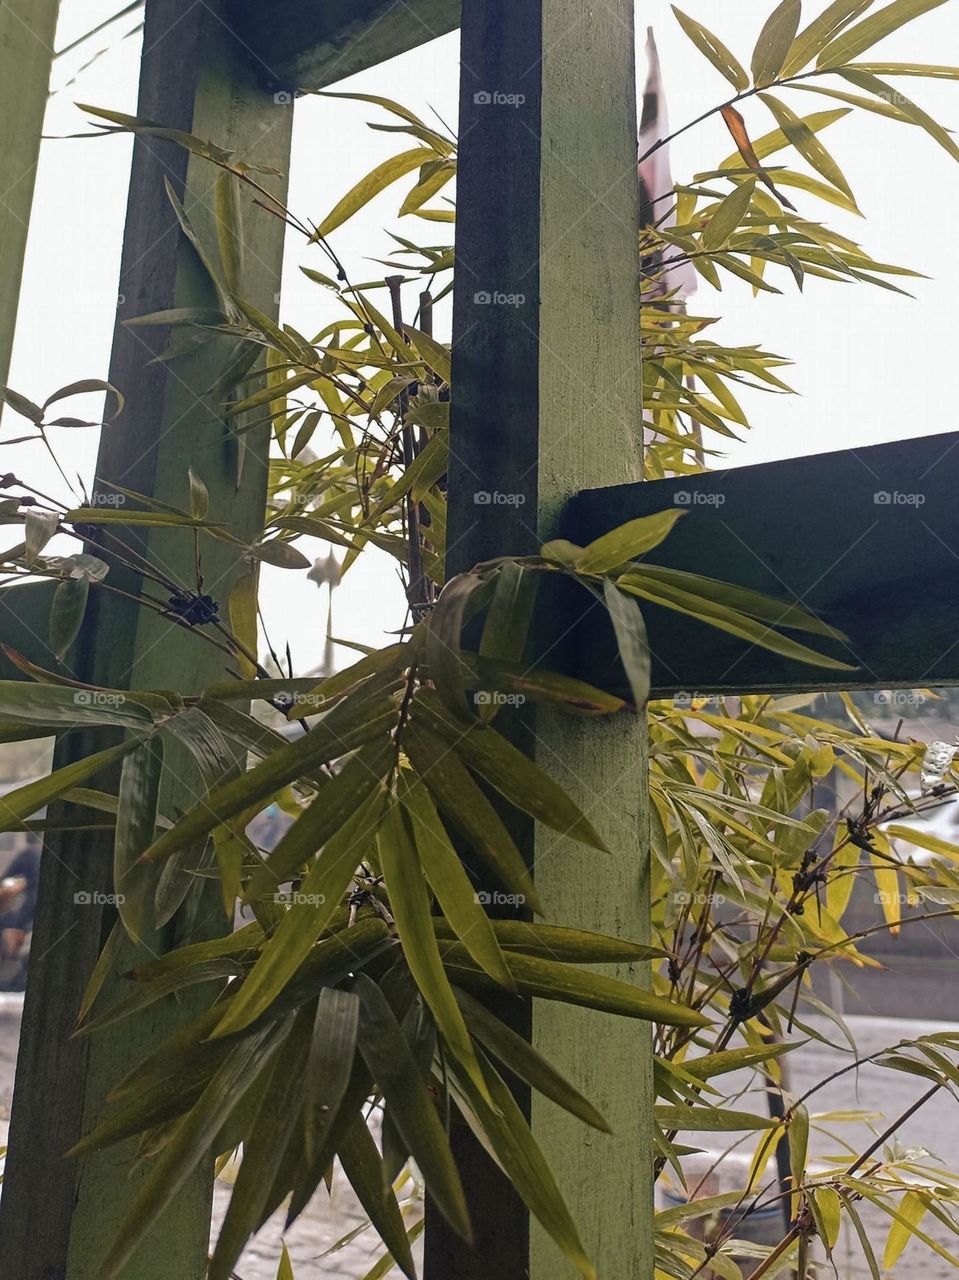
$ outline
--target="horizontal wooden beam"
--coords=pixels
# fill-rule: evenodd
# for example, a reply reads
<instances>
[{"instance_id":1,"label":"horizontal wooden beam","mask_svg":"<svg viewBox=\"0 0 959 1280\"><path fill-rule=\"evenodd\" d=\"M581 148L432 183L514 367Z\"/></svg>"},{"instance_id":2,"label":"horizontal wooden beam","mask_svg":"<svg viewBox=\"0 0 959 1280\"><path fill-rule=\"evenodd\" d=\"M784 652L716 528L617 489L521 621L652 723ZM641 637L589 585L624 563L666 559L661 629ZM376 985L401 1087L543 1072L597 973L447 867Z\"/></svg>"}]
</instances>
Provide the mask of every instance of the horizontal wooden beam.
<instances>
[{"instance_id":1,"label":"horizontal wooden beam","mask_svg":"<svg viewBox=\"0 0 959 1280\"><path fill-rule=\"evenodd\" d=\"M792 662L670 610L644 605L653 658L654 695L864 688L910 688L959 684L959 634L955 622L955 602L959 581L959 432L689 477L582 492L571 503L564 518L564 536L580 545L631 519L675 506L688 512L665 542L647 557L650 563L698 573L774 595L788 604L799 603L848 635L847 644L813 637L812 646L854 666L856 671L843 672ZM568 665L597 684L623 684L611 637L598 635L598 611L592 611L577 631Z\"/></svg>"},{"instance_id":2,"label":"horizontal wooden beam","mask_svg":"<svg viewBox=\"0 0 959 1280\"><path fill-rule=\"evenodd\" d=\"M276 90L320 89L426 43L459 27L461 0L235 0L231 1L231 18L236 31L251 52L266 82Z\"/></svg>"}]
</instances>

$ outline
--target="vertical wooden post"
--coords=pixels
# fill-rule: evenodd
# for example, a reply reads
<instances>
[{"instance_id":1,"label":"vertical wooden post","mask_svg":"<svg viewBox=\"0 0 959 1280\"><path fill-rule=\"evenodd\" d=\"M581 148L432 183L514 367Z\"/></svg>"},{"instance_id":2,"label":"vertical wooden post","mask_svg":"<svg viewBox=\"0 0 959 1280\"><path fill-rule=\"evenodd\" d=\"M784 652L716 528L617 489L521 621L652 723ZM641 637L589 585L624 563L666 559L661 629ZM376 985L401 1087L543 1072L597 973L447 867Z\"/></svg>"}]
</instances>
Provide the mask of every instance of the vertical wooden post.
<instances>
[{"instance_id":1,"label":"vertical wooden post","mask_svg":"<svg viewBox=\"0 0 959 1280\"><path fill-rule=\"evenodd\" d=\"M495 555L529 553L555 532L561 511L576 491L639 479L642 440L633 0L583 6L582 0L475 0L463 13L449 542L452 573ZM652 1273L651 1043L646 1028L541 1001L530 1014L533 1043L602 1108L615 1130L612 1138L598 1137L545 1101L532 1103L533 1130L552 1164L602 1280L647 1280ZM599 858L540 829L527 844L550 920L641 938L648 932L645 733L640 717L622 718L604 725L538 713L532 725L538 759L569 787L613 850ZM477 1250L464 1250L431 1214L427 1232L427 1280L552 1279L574 1274L536 1225L528 1234L525 1217L486 1158L463 1135L458 1152L474 1208ZM557 637L565 624L558 615L551 622Z\"/></svg>"},{"instance_id":2,"label":"vertical wooden post","mask_svg":"<svg viewBox=\"0 0 959 1280\"><path fill-rule=\"evenodd\" d=\"M43 862L0 1220L0 1258L14 1259L18 1280L99 1280L101 1260L143 1177L132 1165L133 1145L117 1147L75 1163L63 1154L97 1119L107 1091L196 1009L175 1001L88 1039L70 1040L81 994L112 923L113 910L74 903L75 892L112 892L110 837L94 835L48 843ZM209 391L224 373L233 345L218 339L170 362L150 363L168 345L169 333L118 325L110 378L128 397L123 418L103 432L97 477L189 508L188 467L200 476L210 492L210 518L221 520L239 537L251 541L262 524L269 431L264 425L248 432L242 470L238 465L238 446ZM147 0L139 116L211 139L241 159L287 172L293 109L258 86L259 67L230 30L220 3ZM120 320L173 306L215 306L215 294L194 250L181 233L163 185L166 178L180 194L202 240L217 253L213 190L219 171L166 141L144 137L135 146L120 283ZM199 637L120 597L95 592L72 666L81 679L115 687L198 689L223 675L224 656ZM210 1169L187 1184L123 1272L128 1280L200 1280L206 1269L212 1178ZM239 292L266 313L275 312L283 245L283 223L253 206L246 192L240 196L246 245ZM180 530L154 530L143 540L140 551L181 584L195 582L194 541ZM202 567L207 591L225 608L232 584L245 568L241 552L204 538ZM99 998L99 1009L118 999L130 964L185 937L177 918L139 949L125 945ZM160 810L173 816L195 798L197 781L186 755L168 750ZM59 744L58 764L90 750L90 736L77 734ZM193 929L209 934L228 925L215 900ZM115 564L109 581L135 593L141 586L137 577ZM267 179L282 200L286 179ZM102 539L99 552L109 559L109 540Z\"/></svg>"},{"instance_id":3,"label":"vertical wooden post","mask_svg":"<svg viewBox=\"0 0 959 1280\"><path fill-rule=\"evenodd\" d=\"M0 375L0 386L6 383L9 368L42 128L47 99L59 0L0 0L0 117L4 122L4 140L0 164Z\"/></svg>"}]
</instances>

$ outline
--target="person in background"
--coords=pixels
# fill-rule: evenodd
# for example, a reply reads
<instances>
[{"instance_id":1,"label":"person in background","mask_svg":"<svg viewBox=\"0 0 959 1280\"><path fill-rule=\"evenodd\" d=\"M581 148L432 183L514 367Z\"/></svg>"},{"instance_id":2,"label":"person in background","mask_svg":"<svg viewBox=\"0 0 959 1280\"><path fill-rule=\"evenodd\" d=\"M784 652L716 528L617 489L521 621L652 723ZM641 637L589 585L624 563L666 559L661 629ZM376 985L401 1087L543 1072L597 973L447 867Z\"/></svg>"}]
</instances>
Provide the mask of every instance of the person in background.
<instances>
[{"instance_id":1,"label":"person in background","mask_svg":"<svg viewBox=\"0 0 959 1280\"><path fill-rule=\"evenodd\" d=\"M41 842L32 834L27 836L27 843L15 856L0 882L0 989L22 990L25 980L28 938L32 931L38 889Z\"/></svg>"}]
</instances>

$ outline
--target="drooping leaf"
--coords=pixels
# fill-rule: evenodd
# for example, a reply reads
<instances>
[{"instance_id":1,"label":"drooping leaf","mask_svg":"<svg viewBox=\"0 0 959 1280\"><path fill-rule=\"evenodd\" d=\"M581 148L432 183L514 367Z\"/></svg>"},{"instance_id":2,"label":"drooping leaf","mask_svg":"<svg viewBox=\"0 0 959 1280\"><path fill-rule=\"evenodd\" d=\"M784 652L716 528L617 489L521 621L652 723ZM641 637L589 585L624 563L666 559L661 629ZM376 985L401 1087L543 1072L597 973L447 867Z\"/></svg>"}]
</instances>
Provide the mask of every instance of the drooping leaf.
<instances>
[{"instance_id":1,"label":"drooping leaf","mask_svg":"<svg viewBox=\"0 0 959 1280\"><path fill-rule=\"evenodd\" d=\"M824 48L817 59L817 67L830 67L844 65L885 37L916 18L942 5L946 0L894 0L894 2L875 12L839 35Z\"/></svg>"},{"instance_id":2,"label":"drooping leaf","mask_svg":"<svg viewBox=\"0 0 959 1280\"><path fill-rule=\"evenodd\" d=\"M639 709L644 707L649 696L651 676L651 661L647 635L642 613L636 601L623 594L611 579L606 578L603 583L604 599L615 633L620 657L629 681L634 708Z\"/></svg>"},{"instance_id":3,"label":"drooping leaf","mask_svg":"<svg viewBox=\"0 0 959 1280\"><path fill-rule=\"evenodd\" d=\"M154 924L151 908L157 880L156 868L140 861L142 853L152 842L156 827L159 787L163 764L162 740L158 735L138 747L124 759L121 772L114 849L114 886L117 897L119 915L128 934L134 941L141 941Z\"/></svg>"},{"instance_id":4,"label":"drooping leaf","mask_svg":"<svg viewBox=\"0 0 959 1280\"><path fill-rule=\"evenodd\" d=\"M403 152L391 157L377 166L354 186L337 204L317 228L312 237L314 241L325 238L367 204L377 195L398 180L429 161L436 159L436 154L431 148L423 147Z\"/></svg>"},{"instance_id":5,"label":"drooping leaf","mask_svg":"<svg viewBox=\"0 0 959 1280\"><path fill-rule=\"evenodd\" d=\"M852 21L871 5L874 0L834 0L797 35L781 69L784 77L791 76L802 70L815 57Z\"/></svg>"},{"instance_id":6,"label":"drooping leaf","mask_svg":"<svg viewBox=\"0 0 959 1280\"><path fill-rule=\"evenodd\" d=\"M360 1050L376 1083L383 1094L394 1121L422 1173L435 1203L454 1230L466 1240L472 1235L464 1191L440 1118L396 1018L381 990L372 980L361 974L355 984L362 1008L358 1037Z\"/></svg>"},{"instance_id":7,"label":"drooping leaf","mask_svg":"<svg viewBox=\"0 0 959 1280\"><path fill-rule=\"evenodd\" d=\"M676 508L632 520L593 541L576 556L575 567L579 572L586 573L603 574L643 555L664 541L678 520L687 513L684 509Z\"/></svg>"}]
</instances>

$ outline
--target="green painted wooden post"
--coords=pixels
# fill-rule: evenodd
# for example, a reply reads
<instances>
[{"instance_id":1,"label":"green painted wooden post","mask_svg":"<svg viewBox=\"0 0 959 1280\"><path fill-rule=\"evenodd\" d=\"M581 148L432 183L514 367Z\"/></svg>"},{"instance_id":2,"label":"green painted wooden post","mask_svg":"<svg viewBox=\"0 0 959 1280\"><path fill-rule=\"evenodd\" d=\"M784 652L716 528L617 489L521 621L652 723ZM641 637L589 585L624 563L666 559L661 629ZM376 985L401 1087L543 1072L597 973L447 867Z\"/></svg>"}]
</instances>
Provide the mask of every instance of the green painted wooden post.
<instances>
[{"instance_id":1,"label":"green painted wooden post","mask_svg":"<svg viewBox=\"0 0 959 1280\"><path fill-rule=\"evenodd\" d=\"M49 843L43 863L0 1221L0 1258L16 1260L18 1280L99 1280L101 1258L139 1183L127 1148L95 1155L77 1165L62 1155L95 1120L107 1091L192 1012L189 1004L165 1007L88 1040L69 1040L79 999L112 921L112 910L74 903L75 893L112 893L111 839L94 835ZM267 428L249 431L242 480L237 484L237 448L207 391L222 373L229 348L214 343L169 364L150 364L170 335L118 325L110 377L129 397L123 419L103 434L97 476L187 507L190 465L210 489L210 516L227 522L238 536L252 538L260 526L266 493ZM148 0L139 110L141 116L214 139L245 159L286 172L293 110L258 86L253 58L228 28L217 5ZM213 190L218 171L165 142L143 139L135 147L120 286L122 319L175 305L212 305L212 290L194 252L181 234L164 191L165 176L179 189L202 238L215 245ZM116 596L95 592L73 668L82 679L114 687L198 688L223 675L225 656L194 635ZM188 1182L124 1272L129 1280L199 1280L205 1273L212 1177L211 1170ZM242 197L247 249L240 292L267 313L276 310L284 226ZM152 531L143 544L144 552L181 583L194 581L193 538L172 531ZM224 604L243 562L233 550L205 539L203 554L204 589ZM118 998L122 973L140 956L182 940L186 926L176 920L139 952L124 948L100 997L102 1006ZM178 812L192 799L193 766L182 755L167 754L172 776L160 798L163 811ZM193 927L198 934L228 927L215 900ZM91 748L87 734L60 742L60 763ZM136 592L139 581L117 565L110 580ZM285 181L269 180L282 199Z\"/></svg>"},{"instance_id":2,"label":"green painted wooden post","mask_svg":"<svg viewBox=\"0 0 959 1280\"><path fill-rule=\"evenodd\" d=\"M4 70L0 83L0 117L5 122L3 147L0 156L0 368L0 386L6 383L10 361L44 114L46 107L59 0L0 0L0 65Z\"/></svg>"},{"instance_id":3,"label":"green painted wooden post","mask_svg":"<svg viewBox=\"0 0 959 1280\"><path fill-rule=\"evenodd\" d=\"M638 479L641 445L635 84L632 0L585 8L576 0L486 0L463 7L462 62L450 503L450 571L459 571L492 555L529 552L556 531L563 508L578 490ZM529 1014L534 1044L603 1109L616 1132L609 1138L592 1135L546 1102L533 1102L532 1125L558 1177L603 1280L647 1280L652 1273L651 1049L645 1028L539 1002ZM648 929L644 730L640 718L575 723L538 712L531 726L539 761L570 787L609 843L611 854L598 858L541 830L526 843L551 920L642 938ZM536 1226L527 1240L525 1216L467 1135L456 1139L471 1195L477 1239L475 1252L463 1248L430 1213L427 1232L427 1280L550 1279L575 1274ZM483 490L494 500L476 503Z\"/></svg>"}]
</instances>

